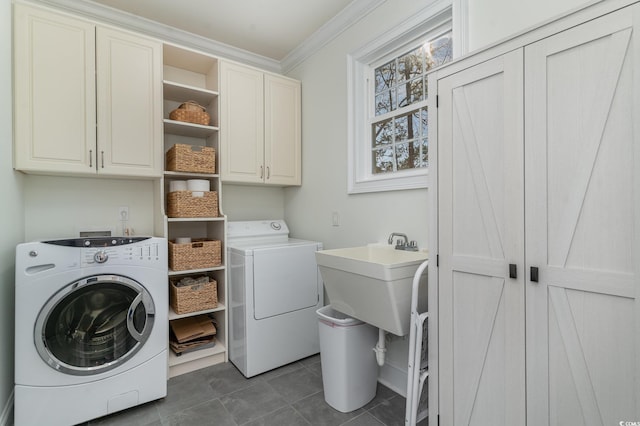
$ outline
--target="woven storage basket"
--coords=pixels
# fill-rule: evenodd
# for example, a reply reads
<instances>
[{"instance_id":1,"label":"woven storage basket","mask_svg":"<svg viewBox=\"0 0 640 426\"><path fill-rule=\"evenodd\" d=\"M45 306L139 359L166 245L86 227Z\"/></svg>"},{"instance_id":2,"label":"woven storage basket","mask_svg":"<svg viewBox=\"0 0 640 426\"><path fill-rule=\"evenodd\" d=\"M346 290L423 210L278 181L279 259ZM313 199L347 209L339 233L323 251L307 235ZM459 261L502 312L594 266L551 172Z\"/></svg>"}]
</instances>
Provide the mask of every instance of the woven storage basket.
<instances>
[{"instance_id":1,"label":"woven storage basket","mask_svg":"<svg viewBox=\"0 0 640 426\"><path fill-rule=\"evenodd\" d=\"M180 287L176 286L178 279L172 278L170 281L170 304L173 310L177 314L183 314L217 308L218 303L217 294L217 282L210 278L209 284L201 284L197 285Z\"/></svg>"},{"instance_id":2,"label":"woven storage basket","mask_svg":"<svg viewBox=\"0 0 640 426\"><path fill-rule=\"evenodd\" d=\"M217 191L209 191L203 192L203 197L197 197L193 196L192 191L175 191L167 193L167 216L173 218L211 217L218 217L219 213L218 206L218 195Z\"/></svg>"},{"instance_id":3,"label":"woven storage basket","mask_svg":"<svg viewBox=\"0 0 640 426\"><path fill-rule=\"evenodd\" d=\"M215 173L215 149L210 147L199 147L186 144L176 144L166 152L166 170L171 171L202 173Z\"/></svg>"},{"instance_id":4,"label":"woven storage basket","mask_svg":"<svg viewBox=\"0 0 640 426\"><path fill-rule=\"evenodd\" d=\"M170 112L169 117L172 120L186 122L203 125L209 125L210 121L210 115L207 113L205 108L194 101L188 101L183 103L176 109Z\"/></svg>"},{"instance_id":5,"label":"woven storage basket","mask_svg":"<svg viewBox=\"0 0 640 426\"><path fill-rule=\"evenodd\" d=\"M168 248L169 268L174 271L210 268L221 265L221 241L217 240L201 239L195 239L190 243L179 244L169 240Z\"/></svg>"}]
</instances>

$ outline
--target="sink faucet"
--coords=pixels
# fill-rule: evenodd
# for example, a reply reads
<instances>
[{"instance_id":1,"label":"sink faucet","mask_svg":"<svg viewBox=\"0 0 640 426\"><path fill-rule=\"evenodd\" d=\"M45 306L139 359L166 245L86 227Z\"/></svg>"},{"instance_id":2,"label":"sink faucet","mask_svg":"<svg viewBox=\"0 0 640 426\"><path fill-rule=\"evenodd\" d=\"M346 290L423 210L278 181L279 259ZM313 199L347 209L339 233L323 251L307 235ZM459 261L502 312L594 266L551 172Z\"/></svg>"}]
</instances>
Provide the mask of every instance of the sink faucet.
<instances>
[{"instance_id":1,"label":"sink faucet","mask_svg":"<svg viewBox=\"0 0 640 426\"><path fill-rule=\"evenodd\" d=\"M395 249L399 250L414 251L418 251L417 242L412 240L410 243L406 234L393 232L390 235L388 239L388 244L393 244L394 237L399 237L396 243ZM404 239L404 242L401 241L400 238Z\"/></svg>"},{"instance_id":2,"label":"sink faucet","mask_svg":"<svg viewBox=\"0 0 640 426\"><path fill-rule=\"evenodd\" d=\"M393 238L396 237L400 237L404 239L404 245L408 245L408 238L406 234L393 232L394 233L391 233L388 239L388 243L389 245L393 244ZM397 246L398 245L403 245L398 241Z\"/></svg>"}]
</instances>

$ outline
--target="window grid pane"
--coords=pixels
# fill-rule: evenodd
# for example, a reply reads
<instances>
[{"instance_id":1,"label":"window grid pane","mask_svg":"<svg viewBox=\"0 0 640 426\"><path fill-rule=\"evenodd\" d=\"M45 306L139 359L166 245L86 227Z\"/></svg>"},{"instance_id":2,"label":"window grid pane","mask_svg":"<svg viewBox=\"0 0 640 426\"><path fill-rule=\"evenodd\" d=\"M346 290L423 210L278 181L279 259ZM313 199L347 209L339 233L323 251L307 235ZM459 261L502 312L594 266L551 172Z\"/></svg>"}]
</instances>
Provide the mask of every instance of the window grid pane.
<instances>
[{"instance_id":1,"label":"window grid pane","mask_svg":"<svg viewBox=\"0 0 640 426\"><path fill-rule=\"evenodd\" d=\"M428 90L426 79L426 72L452 60L452 33L449 32L409 50L374 70L375 82L374 94L375 98L374 117L386 115L385 120L373 122L371 127L372 133L371 143L372 155L372 175L428 167L428 116L426 107L418 108L409 112L393 113L397 110L421 102L427 100Z\"/></svg>"},{"instance_id":2,"label":"window grid pane","mask_svg":"<svg viewBox=\"0 0 640 426\"><path fill-rule=\"evenodd\" d=\"M428 167L428 137L427 108L423 107L395 117L377 122L372 124L372 174L386 173L417 168Z\"/></svg>"}]
</instances>

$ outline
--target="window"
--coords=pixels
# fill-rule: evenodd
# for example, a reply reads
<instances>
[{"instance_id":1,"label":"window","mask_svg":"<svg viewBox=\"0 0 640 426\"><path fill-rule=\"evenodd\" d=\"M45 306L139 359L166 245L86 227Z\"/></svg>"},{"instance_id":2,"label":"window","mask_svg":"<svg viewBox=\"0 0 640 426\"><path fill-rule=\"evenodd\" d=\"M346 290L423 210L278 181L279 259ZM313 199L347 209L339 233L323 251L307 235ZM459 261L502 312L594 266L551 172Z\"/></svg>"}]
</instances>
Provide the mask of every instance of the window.
<instances>
[{"instance_id":1,"label":"window","mask_svg":"<svg viewBox=\"0 0 640 426\"><path fill-rule=\"evenodd\" d=\"M430 70L452 59L451 9L447 7L435 14L433 10L439 2L412 19L420 21L413 25L402 23L399 28L409 28L396 34L387 34L349 57L350 84L349 99L350 126L349 145L349 193L368 192L426 187L428 168L428 99L426 75Z\"/></svg>"}]
</instances>

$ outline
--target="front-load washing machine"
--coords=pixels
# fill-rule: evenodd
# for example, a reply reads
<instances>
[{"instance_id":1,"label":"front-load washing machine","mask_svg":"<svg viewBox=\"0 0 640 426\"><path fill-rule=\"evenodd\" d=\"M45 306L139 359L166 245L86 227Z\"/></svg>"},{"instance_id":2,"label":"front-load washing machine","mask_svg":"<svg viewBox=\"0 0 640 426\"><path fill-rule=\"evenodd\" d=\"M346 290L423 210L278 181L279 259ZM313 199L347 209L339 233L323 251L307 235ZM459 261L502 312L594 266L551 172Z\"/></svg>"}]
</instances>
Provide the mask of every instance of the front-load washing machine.
<instances>
[{"instance_id":1,"label":"front-load washing machine","mask_svg":"<svg viewBox=\"0 0 640 426\"><path fill-rule=\"evenodd\" d=\"M117 238L108 237L55 240L20 244L16 247L15 331L15 425L73 425L166 396L167 386L168 299L167 280L167 243L165 239L153 237Z\"/></svg>"},{"instance_id":2,"label":"front-load washing machine","mask_svg":"<svg viewBox=\"0 0 640 426\"><path fill-rule=\"evenodd\" d=\"M229 332L230 360L247 378L315 354L319 352L319 332L316 310L323 306L323 284L315 259L315 252L322 249L322 243L290 238L288 228L284 220L229 222L227 232L230 303L229 309L230 321Z\"/></svg>"}]
</instances>

